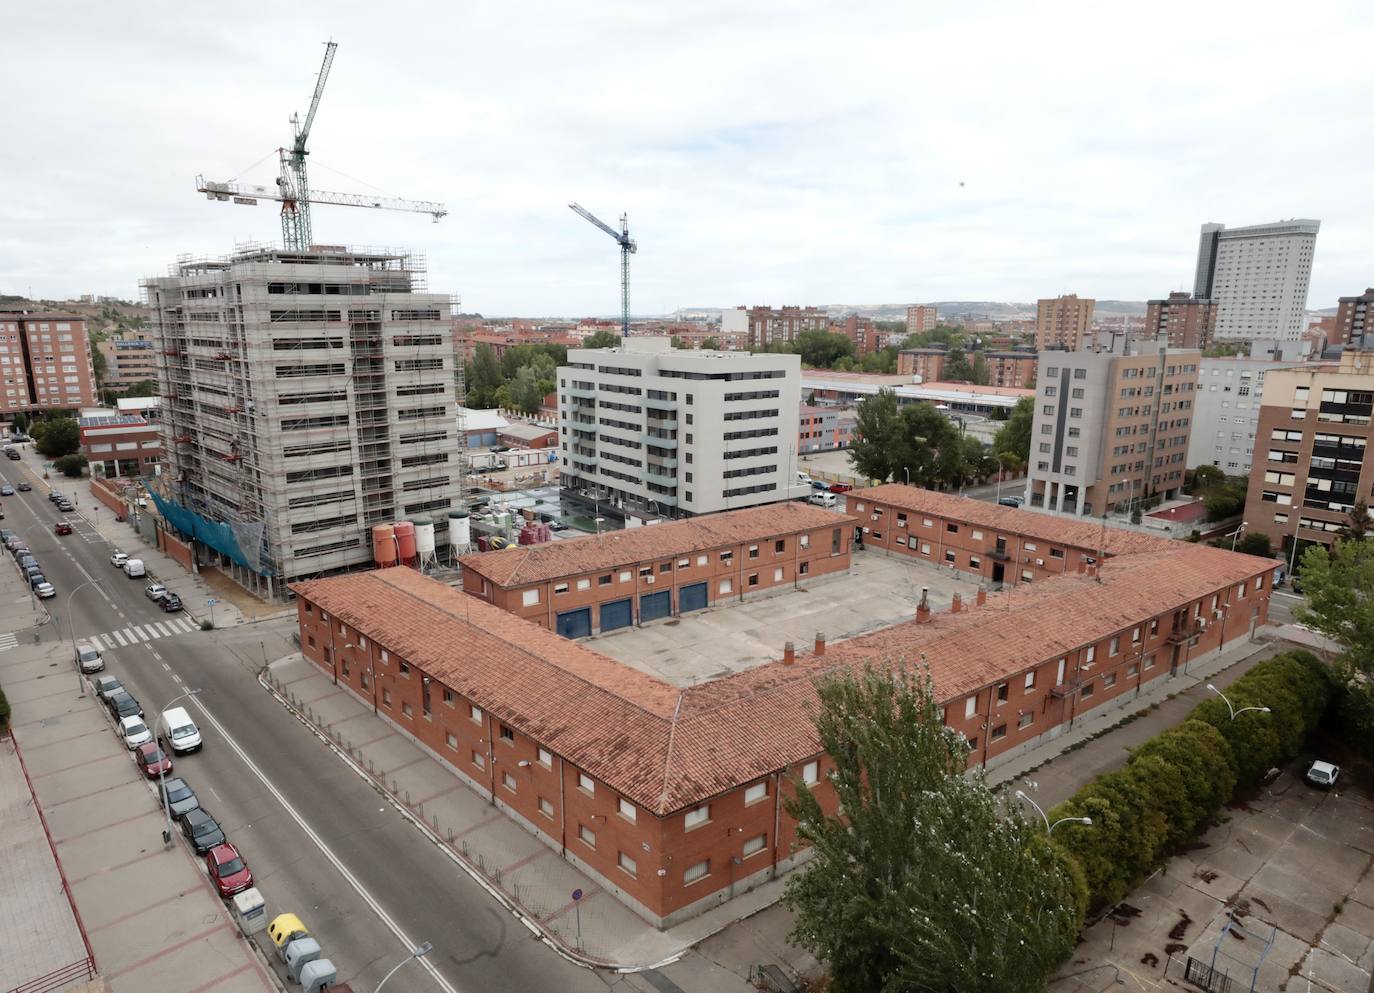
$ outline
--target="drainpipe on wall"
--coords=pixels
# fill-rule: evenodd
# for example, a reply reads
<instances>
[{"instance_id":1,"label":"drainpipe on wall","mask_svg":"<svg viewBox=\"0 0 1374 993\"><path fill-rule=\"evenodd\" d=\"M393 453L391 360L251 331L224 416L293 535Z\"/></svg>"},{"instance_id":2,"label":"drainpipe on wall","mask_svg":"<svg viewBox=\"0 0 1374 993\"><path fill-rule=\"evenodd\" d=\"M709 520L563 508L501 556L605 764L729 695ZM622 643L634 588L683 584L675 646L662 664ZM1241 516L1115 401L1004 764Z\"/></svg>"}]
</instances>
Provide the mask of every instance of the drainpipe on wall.
<instances>
[{"instance_id":1,"label":"drainpipe on wall","mask_svg":"<svg viewBox=\"0 0 1374 993\"><path fill-rule=\"evenodd\" d=\"M774 774L774 825L772 851L772 869L771 878L776 878L778 874L781 803L781 769Z\"/></svg>"},{"instance_id":2,"label":"drainpipe on wall","mask_svg":"<svg viewBox=\"0 0 1374 993\"><path fill-rule=\"evenodd\" d=\"M493 741L494 737L493 728L493 718L488 710L486 714L487 744L487 768L490 787L490 805L496 806L495 783L495 755Z\"/></svg>"},{"instance_id":3,"label":"drainpipe on wall","mask_svg":"<svg viewBox=\"0 0 1374 993\"><path fill-rule=\"evenodd\" d=\"M566 859L566 817L565 794L565 774L563 757L559 755L559 775L560 795L559 802L560 824L560 834L561 856Z\"/></svg>"}]
</instances>

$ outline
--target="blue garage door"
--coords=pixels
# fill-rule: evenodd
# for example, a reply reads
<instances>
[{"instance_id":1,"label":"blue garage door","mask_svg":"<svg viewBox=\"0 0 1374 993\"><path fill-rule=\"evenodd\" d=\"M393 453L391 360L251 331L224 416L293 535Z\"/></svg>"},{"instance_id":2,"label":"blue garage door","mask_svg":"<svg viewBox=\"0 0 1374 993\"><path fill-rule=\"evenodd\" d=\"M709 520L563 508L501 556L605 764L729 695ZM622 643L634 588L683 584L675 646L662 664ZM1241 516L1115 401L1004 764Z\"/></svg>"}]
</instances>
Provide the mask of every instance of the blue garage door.
<instances>
[{"instance_id":1,"label":"blue garage door","mask_svg":"<svg viewBox=\"0 0 1374 993\"><path fill-rule=\"evenodd\" d=\"M640 596L640 622L642 623L661 618L671 616L671 591L666 590Z\"/></svg>"},{"instance_id":2,"label":"blue garage door","mask_svg":"<svg viewBox=\"0 0 1374 993\"><path fill-rule=\"evenodd\" d=\"M601 631L605 632L629 626L632 624L632 600L627 598L622 600L606 603L600 606L600 615Z\"/></svg>"},{"instance_id":3,"label":"blue garage door","mask_svg":"<svg viewBox=\"0 0 1374 993\"><path fill-rule=\"evenodd\" d=\"M695 610L704 609L707 605L707 583L703 582L682 587L679 594L679 614Z\"/></svg>"},{"instance_id":4,"label":"blue garage door","mask_svg":"<svg viewBox=\"0 0 1374 993\"><path fill-rule=\"evenodd\" d=\"M591 611L589 607L559 613L556 618L558 635L571 639L591 636Z\"/></svg>"}]
</instances>

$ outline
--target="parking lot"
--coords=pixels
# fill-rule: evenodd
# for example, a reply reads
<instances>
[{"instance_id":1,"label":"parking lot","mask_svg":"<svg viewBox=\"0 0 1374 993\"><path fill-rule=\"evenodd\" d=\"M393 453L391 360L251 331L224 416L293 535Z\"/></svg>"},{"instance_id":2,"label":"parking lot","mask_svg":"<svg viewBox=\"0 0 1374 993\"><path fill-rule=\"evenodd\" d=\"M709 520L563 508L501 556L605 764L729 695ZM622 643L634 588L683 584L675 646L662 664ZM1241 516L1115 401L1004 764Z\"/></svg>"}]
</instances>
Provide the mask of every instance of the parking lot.
<instances>
[{"instance_id":1,"label":"parking lot","mask_svg":"<svg viewBox=\"0 0 1374 993\"><path fill-rule=\"evenodd\" d=\"M1055 993L1083 993L1121 988L1141 990L1196 988L1231 991L1342 991L1368 993L1374 957L1374 797L1368 770L1347 767L1335 789L1326 793L1303 782L1308 761L1287 768L1254 798L1223 809L1220 823L1129 895L1105 918L1086 931L1074 956L1048 988Z\"/></svg>"},{"instance_id":2,"label":"parking lot","mask_svg":"<svg viewBox=\"0 0 1374 993\"><path fill-rule=\"evenodd\" d=\"M588 639L593 648L645 672L683 686L780 659L786 641L792 640L798 653L810 652L817 632L824 632L831 643L913 618L923 587L929 587L929 601L934 611L947 610L956 591L967 604L972 604L980 583L908 556L871 549L854 553L852 566L847 572L808 579L795 587L787 586L750 596L742 602L734 598L693 614L639 628L627 628Z\"/></svg>"}]
</instances>

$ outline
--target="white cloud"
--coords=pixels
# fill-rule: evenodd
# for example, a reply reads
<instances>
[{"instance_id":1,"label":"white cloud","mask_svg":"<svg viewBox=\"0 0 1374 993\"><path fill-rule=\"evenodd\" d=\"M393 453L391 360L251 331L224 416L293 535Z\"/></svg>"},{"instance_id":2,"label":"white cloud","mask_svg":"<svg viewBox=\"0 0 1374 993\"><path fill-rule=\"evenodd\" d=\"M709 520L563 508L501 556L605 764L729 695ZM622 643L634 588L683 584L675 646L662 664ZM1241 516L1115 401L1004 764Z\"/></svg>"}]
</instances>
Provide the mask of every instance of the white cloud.
<instances>
[{"instance_id":1,"label":"white cloud","mask_svg":"<svg viewBox=\"0 0 1374 993\"><path fill-rule=\"evenodd\" d=\"M1302 215L1321 218L1310 304L1323 307L1374 282L1371 254L1374 75L1374 30L1363 4L1165 3L1131 9L1099 4L569 3L190 7L82 3L7 13L4 188L0 204L0 290L135 295L139 277L159 273L180 253L223 254L237 241L279 238L274 210L207 203L193 191L192 177L230 178L266 154L242 179L269 183L290 112L305 109L326 36L341 43L312 139L311 180L322 189L383 191L449 204L447 220L318 207L314 228L320 241L410 247L429 256L430 285L487 314L613 313L618 302L616 246L565 207L574 199L609 222L626 210L641 250L632 263L634 310L659 313L680 305L1033 298L1066 290L1103 298L1144 298L1189 285L1198 224L1209 219L1237 225Z\"/></svg>"}]
</instances>

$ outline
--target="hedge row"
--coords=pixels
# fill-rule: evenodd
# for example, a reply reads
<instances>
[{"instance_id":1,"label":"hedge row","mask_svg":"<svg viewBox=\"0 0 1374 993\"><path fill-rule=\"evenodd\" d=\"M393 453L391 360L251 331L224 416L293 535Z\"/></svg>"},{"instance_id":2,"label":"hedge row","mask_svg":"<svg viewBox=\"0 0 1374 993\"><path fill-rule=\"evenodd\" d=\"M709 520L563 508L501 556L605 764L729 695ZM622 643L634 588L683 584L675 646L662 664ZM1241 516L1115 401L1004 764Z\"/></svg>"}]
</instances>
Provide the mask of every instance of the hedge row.
<instances>
[{"instance_id":1,"label":"hedge row","mask_svg":"<svg viewBox=\"0 0 1374 993\"><path fill-rule=\"evenodd\" d=\"M1117 902L1159 862L1201 834L1234 792L1258 785L1272 768L1280 767L1298 755L1306 739L1321 720L1331 696L1332 685L1327 668L1308 652L1295 651L1264 660L1226 689L1226 694L1237 710L1249 706L1268 706L1270 714L1246 712L1233 721L1224 700L1212 697L1195 707L1186 721L1153 737L1134 751L1126 766L1095 779L1050 813L1050 818L1090 816L1093 826L1063 825L1053 839L1081 866L1090 906L1099 907Z\"/></svg>"}]
</instances>

